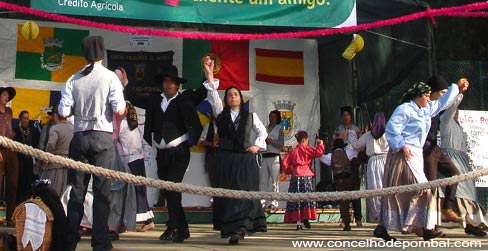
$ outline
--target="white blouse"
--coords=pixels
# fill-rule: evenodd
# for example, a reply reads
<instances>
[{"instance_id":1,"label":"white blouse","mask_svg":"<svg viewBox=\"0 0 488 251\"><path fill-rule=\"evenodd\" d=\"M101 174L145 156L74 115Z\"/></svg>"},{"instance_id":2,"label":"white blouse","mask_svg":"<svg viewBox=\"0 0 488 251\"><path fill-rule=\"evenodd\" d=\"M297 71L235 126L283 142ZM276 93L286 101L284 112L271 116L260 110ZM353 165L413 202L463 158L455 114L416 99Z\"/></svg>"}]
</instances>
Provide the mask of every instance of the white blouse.
<instances>
[{"instance_id":1,"label":"white blouse","mask_svg":"<svg viewBox=\"0 0 488 251\"><path fill-rule=\"evenodd\" d=\"M223 110L223 105L217 90L219 85L219 79L214 79L213 83L206 81L203 83L208 91L207 99L211 105L213 114L217 117ZM253 125L252 130L256 133L256 137L254 145L259 146L261 151L266 150L266 144L265 140L268 136L266 128L259 118L256 113L252 113L253 119ZM231 116L232 122L236 122L235 121L239 114L240 110L231 110Z\"/></svg>"},{"instance_id":2,"label":"white blouse","mask_svg":"<svg viewBox=\"0 0 488 251\"><path fill-rule=\"evenodd\" d=\"M374 155L376 155L387 154L389 149L388 143L386 139L386 135L385 133L379 138L375 140L371 133L371 131L369 131L364 134L358 139L355 137L349 137L349 141L352 147L358 152L366 148L366 155L370 157Z\"/></svg>"}]
</instances>

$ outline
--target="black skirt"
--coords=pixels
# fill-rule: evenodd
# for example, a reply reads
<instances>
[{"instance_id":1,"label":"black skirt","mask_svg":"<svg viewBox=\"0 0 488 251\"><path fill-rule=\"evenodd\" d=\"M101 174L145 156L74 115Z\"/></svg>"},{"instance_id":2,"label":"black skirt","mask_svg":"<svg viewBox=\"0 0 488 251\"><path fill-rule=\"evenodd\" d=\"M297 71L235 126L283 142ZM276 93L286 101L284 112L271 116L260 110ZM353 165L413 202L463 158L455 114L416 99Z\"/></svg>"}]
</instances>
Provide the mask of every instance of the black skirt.
<instances>
[{"instance_id":1,"label":"black skirt","mask_svg":"<svg viewBox=\"0 0 488 251\"><path fill-rule=\"evenodd\" d=\"M267 231L266 220L262 207L259 200L246 200L215 197L213 205L213 220L214 230L220 230L222 238L227 238L234 234L241 234ZM215 178L215 187L229 189L247 191L259 191L259 167L256 160L256 155L249 153L242 153L227 151L217 151Z\"/></svg>"}]
</instances>

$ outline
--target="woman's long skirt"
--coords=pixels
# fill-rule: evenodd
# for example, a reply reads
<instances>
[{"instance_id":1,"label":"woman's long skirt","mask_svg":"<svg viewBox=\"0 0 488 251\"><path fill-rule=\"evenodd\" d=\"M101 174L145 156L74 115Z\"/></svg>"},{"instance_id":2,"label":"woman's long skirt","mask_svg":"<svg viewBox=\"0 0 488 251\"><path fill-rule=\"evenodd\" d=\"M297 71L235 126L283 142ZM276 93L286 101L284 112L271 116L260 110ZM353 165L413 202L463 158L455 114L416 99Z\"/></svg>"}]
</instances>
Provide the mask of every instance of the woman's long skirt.
<instances>
[{"instance_id":1,"label":"woman's long skirt","mask_svg":"<svg viewBox=\"0 0 488 251\"><path fill-rule=\"evenodd\" d=\"M154 215L149 205L147 197L147 190L146 186L143 185L139 186L135 186L136 202L136 222L145 222L146 220L153 219ZM146 177L144 160L145 159L141 158L128 163L128 165L132 174L138 176Z\"/></svg>"},{"instance_id":2,"label":"woman's long skirt","mask_svg":"<svg viewBox=\"0 0 488 251\"><path fill-rule=\"evenodd\" d=\"M259 200L246 200L215 197L213 204L213 224L214 230L220 230L222 238L227 238L234 234L243 234L246 232L254 233L255 232L267 232L266 219ZM241 153L226 151L218 151L216 160L215 181L216 187L221 188L246 191L259 191L259 167L257 162L256 155L249 153Z\"/></svg>"},{"instance_id":3,"label":"woman's long skirt","mask_svg":"<svg viewBox=\"0 0 488 251\"><path fill-rule=\"evenodd\" d=\"M49 163L47 167L42 171L40 178L43 179L47 179L51 180L51 182L50 186L56 193L60 198L66 189L68 184L68 169L58 164L50 163Z\"/></svg>"},{"instance_id":4,"label":"woman's long skirt","mask_svg":"<svg viewBox=\"0 0 488 251\"><path fill-rule=\"evenodd\" d=\"M316 202L312 201L305 202L304 200L299 202L287 202L286 210L285 215L284 222L289 223L294 223L298 221L310 220L314 220L317 218L316 209ZM288 192L293 193L308 193L315 192L313 181L313 176L293 176L291 178Z\"/></svg>"},{"instance_id":5,"label":"woman's long skirt","mask_svg":"<svg viewBox=\"0 0 488 251\"><path fill-rule=\"evenodd\" d=\"M416 192L398 193L382 197L379 225L383 226L388 230L401 232L402 231L413 232L413 228L422 228L433 229L435 225L437 217L437 209L430 189ZM402 150L396 153L390 150L387 155L383 179L383 188L390 187L413 184L418 184L417 180L403 155ZM422 158L422 154L411 158ZM418 161L421 163L424 161Z\"/></svg>"},{"instance_id":6,"label":"woman's long skirt","mask_svg":"<svg viewBox=\"0 0 488 251\"><path fill-rule=\"evenodd\" d=\"M368 190L374 190L383 188L383 183L382 181L384 173L384 169L386 161L387 154L383 154L381 155L375 155L370 157L368 161L367 170L366 177L367 175L366 183ZM377 222L379 218L379 214L381 206L381 197L373 197L366 200L368 219L374 222Z\"/></svg>"},{"instance_id":7,"label":"woman's long skirt","mask_svg":"<svg viewBox=\"0 0 488 251\"><path fill-rule=\"evenodd\" d=\"M481 224L487 226L487 217L485 208L479 203L477 197L477 193L475 185L474 180L470 180L458 183L456 194L456 199L458 208L460 212L460 216L466 220L463 224L469 224L474 226L478 226ZM448 156L458 169L462 175L473 170L470 166L468 156L464 152L453 149L447 148L443 148L442 151Z\"/></svg>"}]
</instances>

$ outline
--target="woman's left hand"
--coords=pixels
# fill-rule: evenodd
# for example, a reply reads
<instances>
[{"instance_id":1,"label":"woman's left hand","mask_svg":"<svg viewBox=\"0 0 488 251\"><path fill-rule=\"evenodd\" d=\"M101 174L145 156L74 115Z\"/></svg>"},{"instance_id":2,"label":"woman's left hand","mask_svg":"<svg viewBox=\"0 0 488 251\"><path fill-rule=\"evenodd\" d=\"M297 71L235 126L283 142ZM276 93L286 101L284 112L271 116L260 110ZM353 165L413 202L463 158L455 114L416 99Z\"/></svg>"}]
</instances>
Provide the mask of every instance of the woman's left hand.
<instances>
[{"instance_id":1,"label":"woman's left hand","mask_svg":"<svg viewBox=\"0 0 488 251\"><path fill-rule=\"evenodd\" d=\"M252 146L251 146L247 148L247 152L253 153L254 154L258 152L260 148L259 146L254 145Z\"/></svg>"}]
</instances>

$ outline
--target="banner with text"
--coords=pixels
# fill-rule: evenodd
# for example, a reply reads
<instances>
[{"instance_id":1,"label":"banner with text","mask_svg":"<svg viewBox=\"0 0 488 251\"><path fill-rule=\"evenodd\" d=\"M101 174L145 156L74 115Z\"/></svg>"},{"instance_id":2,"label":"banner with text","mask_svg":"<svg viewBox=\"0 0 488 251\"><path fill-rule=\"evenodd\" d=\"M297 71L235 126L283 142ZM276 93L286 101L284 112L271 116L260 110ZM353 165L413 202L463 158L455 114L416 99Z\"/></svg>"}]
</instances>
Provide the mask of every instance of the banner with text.
<instances>
[{"instance_id":1,"label":"banner with text","mask_svg":"<svg viewBox=\"0 0 488 251\"><path fill-rule=\"evenodd\" d=\"M121 18L197 23L243 25L278 26L305 27L335 27L356 25L356 7L355 0L193 0L181 1L178 7L166 5L163 0L43 0L31 1L31 7L53 13Z\"/></svg>"},{"instance_id":2,"label":"banner with text","mask_svg":"<svg viewBox=\"0 0 488 251\"><path fill-rule=\"evenodd\" d=\"M125 93L126 94L125 98L129 100L134 105L145 108L147 99L155 93L162 93L162 87L161 83L156 83L152 80L156 75L162 73L165 68L173 64L173 59L174 51L158 52L148 52L142 51L134 52L107 50L107 67L111 70L115 71L119 67L125 69L128 80L128 84L125 89L130 88L130 91Z\"/></svg>"},{"instance_id":3,"label":"banner with text","mask_svg":"<svg viewBox=\"0 0 488 251\"><path fill-rule=\"evenodd\" d=\"M481 169L488 168L488 111L481 111L459 110L458 118L459 122L463 128L467 135L467 146L469 150L467 153L472 162L472 166L473 170L477 170ZM488 187L488 176L484 176L475 180L476 187Z\"/></svg>"}]
</instances>

